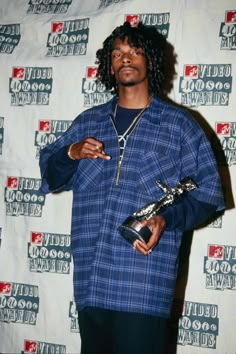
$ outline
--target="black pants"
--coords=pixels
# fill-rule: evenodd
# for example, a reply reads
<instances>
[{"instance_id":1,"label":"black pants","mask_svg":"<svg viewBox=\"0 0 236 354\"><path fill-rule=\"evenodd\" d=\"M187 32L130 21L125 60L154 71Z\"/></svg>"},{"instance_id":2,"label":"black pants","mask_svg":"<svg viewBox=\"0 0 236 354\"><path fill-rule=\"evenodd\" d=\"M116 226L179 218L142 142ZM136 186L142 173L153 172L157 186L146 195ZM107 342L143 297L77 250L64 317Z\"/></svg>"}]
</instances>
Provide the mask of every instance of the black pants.
<instances>
[{"instance_id":1,"label":"black pants","mask_svg":"<svg viewBox=\"0 0 236 354\"><path fill-rule=\"evenodd\" d=\"M166 328L166 320L163 318L135 313L120 312L94 308L86 308L78 312L81 341L81 354L164 354L164 348Z\"/></svg>"}]
</instances>

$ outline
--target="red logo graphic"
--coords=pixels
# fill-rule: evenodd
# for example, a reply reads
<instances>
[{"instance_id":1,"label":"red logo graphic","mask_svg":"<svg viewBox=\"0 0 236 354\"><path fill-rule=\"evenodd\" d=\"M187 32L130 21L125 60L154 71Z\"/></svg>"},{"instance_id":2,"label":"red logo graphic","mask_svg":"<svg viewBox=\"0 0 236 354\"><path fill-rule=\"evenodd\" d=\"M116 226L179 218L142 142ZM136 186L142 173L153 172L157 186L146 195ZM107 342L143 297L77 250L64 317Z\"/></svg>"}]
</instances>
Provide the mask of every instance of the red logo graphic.
<instances>
[{"instance_id":1,"label":"red logo graphic","mask_svg":"<svg viewBox=\"0 0 236 354\"><path fill-rule=\"evenodd\" d=\"M43 238L43 234L38 232L31 232L31 243L34 244L38 245L42 245Z\"/></svg>"},{"instance_id":2,"label":"red logo graphic","mask_svg":"<svg viewBox=\"0 0 236 354\"><path fill-rule=\"evenodd\" d=\"M0 294L11 295L12 285L12 283L2 282L0 282Z\"/></svg>"},{"instance_id":3,"label":"red logo graphic","mask_svg":"<svg viewBox=\"0 0 236 354\"><path fill-rule=\"evenodd\" d=\"M7 188L13 189L17 190L15 189L18 189L18 185L19 181L18 177L8 177L7 180Z\"/></svg>"},{"instance_id":4,"label":"red logo graphic","mask_svg":"<svg viewBox=\"0 0 236 354\"><path fill-rule=\"evenodd\" d=\"M12 77L18 79L20 79L21 80L25 78L25 68L23 67L15 67L13 68Z\"/></svg>"},{"instance_id":5,"label":"red logo graphic","mask_svg":"<svg viewBox=\"0 0 236 354\"><path fill-rule=\"evenodd\" d=\"M88 79L96 79L97 77L98 68L96 67L87 67L87 71L86 76Z\"/></svg>"},{"instance_id":6,"label":"red logo graphic","mask_svg":"<svg viewBox=\"0 0 236 354\"><path fill-rule=\"evenodd\" d=\"M198 77L198 65L185 65L184 68L184 75L185 77L196 78Z\"/></svg>"},{"instance_id":7,"label":"red logo graphic","mask_svg":"<svg viewBox=\"0 0 236 354\"><path fill-rule=\"evenodd\" d=\"M52 25L51 29L52 33L63 33L64 23L65 22L53 22Z\"/></svg>"},{"instance_id":8,"label":"red logo graphic","mask_svg":"<svg viewBox=\"0 0 236 354\"><path fill-rule=\"evenodd\" d=\"M220 135L229 136L230 136L230 128L231 124L226 122L217 122L216 125L216 133Z\"/></svg>"},{"instance_id":9,"label":"red logo graphic","mask_svg":"<svg viewBox=\"0 0 236 354\"><path fill-rule=\"evenodd\" d=\"M51 122L49 121L39 121L39 131L44 132L49 132L47 133L51 132Z\"/></svg>"},{"instance_id":10,"label":"red logo graphic","mask_svg":"<svg viewBox=\"0 0 236 354\"><path fill-rule=\"evenodd\" d=\"M234 11L228 11L226 12L225 21L227 23L236 23L236 10L232 10Z\"/></svg>"},{"instance_id":11,"label":"red logo graphic","mask_svg":"<svg viewBox=\"0 0 236 354\"><path fill-rule=\"evenodd\" d=\"M223 259L224 253L224 247L220 245L208 245L208 258Z\"/></svg>"},{"instance_id":12,"label":"red logo graphic","mask_svg":"<svg viewBox=\"0 0 236 354\"><path fill-rule=\"evenodd\" d=\"M27 353L36 353L37 351L37 343L38 342L34 341L25 340L24 348L24 352Z\"/></svg>"},{"instance_id":13,"label":"red logo graphic","mask_svg":"<svg viewBox=\"0 0 236 354\"><path fill-rule=\"evenodd\" d=\"M128 21L131 25L132 27L136 27L138 25L139 21L139 15L135 14L137 15L126 15L125 17L125 21Z\"/></svg>"}]
</instances>

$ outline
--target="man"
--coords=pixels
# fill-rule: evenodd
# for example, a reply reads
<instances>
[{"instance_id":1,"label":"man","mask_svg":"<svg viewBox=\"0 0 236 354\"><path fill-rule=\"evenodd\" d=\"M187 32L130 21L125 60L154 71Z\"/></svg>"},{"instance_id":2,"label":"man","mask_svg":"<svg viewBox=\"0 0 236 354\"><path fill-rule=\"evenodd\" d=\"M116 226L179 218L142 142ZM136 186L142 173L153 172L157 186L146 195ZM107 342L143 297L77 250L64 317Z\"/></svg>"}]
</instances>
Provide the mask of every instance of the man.
<instances>
[{"instance_id":1,"label":"man","mask_svg":"<svg viewBox=\"0 0 236 354\"><path fill-rule=\"evenodd\" d=\"M74 292L79 315L79 321L82 345L82 354L161 354L164 350L166 320L170 315L178 263L178 253L183 232L192 229L210 217L213 213L224 209L224 205L220 182L212 151L202 130L187 112L164 102L156 94L160 91L164 76L163 70L165 47L165 40L155 29L146 27L141 24L132 28L128 22L113 31L97 52L98 78L107 88L115 93L111 101L87 110L79 115L68 130L54 143L46 147L41 153L40 162L42 177L42 189L45 193L63 190L73 190L72 231L72 248L74 263ZM187 175L191 177L199 188L185 194L180 200L150 219L142 222L143 226L148 226L152 233L147 243L137 239L132 246L120 234L117 229L127 217L148 203L159 200L163 195L163 191L155 183L158 179L172 188Z\"/></svg>"}]
</instances>

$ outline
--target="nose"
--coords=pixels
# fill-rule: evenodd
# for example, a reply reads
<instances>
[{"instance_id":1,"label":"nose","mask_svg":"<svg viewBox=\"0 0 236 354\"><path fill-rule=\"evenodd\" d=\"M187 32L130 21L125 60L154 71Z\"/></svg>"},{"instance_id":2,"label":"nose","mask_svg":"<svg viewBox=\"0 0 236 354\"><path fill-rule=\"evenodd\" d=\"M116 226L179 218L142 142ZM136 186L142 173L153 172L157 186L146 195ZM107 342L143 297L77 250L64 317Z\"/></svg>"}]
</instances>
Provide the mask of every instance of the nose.
<instances>
[{"instance_id":1,"label":"nose","mask_svg":"<svg viewBox=\"0 0 236 354\"><path fill-rule=\"evenodd\" d=\"M122 57L122 60L123 64L126 64L129 63L127 64L131 63L131 58L129 54L128 53L124 53Z\"/></svg>"}]
</instances>

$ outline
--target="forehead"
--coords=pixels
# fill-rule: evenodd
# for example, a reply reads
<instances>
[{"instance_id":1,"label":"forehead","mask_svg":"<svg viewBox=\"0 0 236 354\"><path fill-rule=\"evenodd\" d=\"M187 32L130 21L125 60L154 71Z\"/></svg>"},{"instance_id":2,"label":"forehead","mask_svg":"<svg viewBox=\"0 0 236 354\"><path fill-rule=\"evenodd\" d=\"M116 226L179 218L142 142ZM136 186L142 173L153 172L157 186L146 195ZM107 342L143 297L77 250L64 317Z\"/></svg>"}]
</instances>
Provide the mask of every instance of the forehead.
<instances>
[{"instance_id":1,"label":"forehead","mask_svg":"<svg viewBox=\"0 0 236 354\"><path fill-rule=\"evenodd\" d=\"M112 47L113 51L115 49L119 49L124 46L132 48L136 47L137 49L137 45L134 44L130 41L129 41L128 37L123 38L125 39L120 38L116 38L113 43Z\"/></svg>"}]
</instances>

